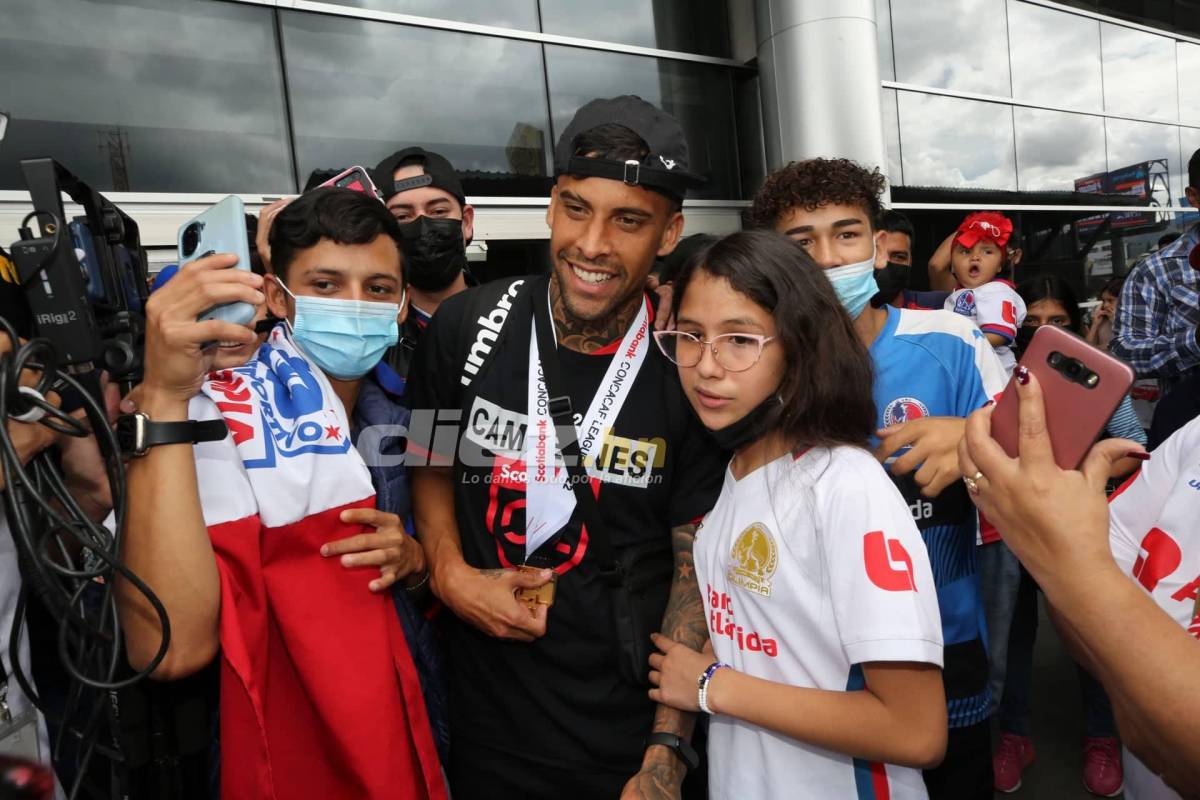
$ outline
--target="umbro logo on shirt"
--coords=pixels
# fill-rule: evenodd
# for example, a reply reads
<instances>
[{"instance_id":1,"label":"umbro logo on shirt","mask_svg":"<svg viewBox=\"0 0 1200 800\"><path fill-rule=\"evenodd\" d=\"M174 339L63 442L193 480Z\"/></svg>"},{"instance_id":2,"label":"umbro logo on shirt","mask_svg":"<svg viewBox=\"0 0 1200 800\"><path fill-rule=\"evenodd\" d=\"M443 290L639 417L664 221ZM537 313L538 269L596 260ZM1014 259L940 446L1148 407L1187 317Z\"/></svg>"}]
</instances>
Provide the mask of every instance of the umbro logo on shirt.
<instances>
[{"instance_id":1,"label":"umbro logo on shirt","mask_svg":"<svg viewBox=\"0 0 1200 800\"><path fill-rule=\"evenodd\" d=\"M510 310L518 289L524 282L523 278L512 282L506 291L501 296L496 305L489 313L478 318L476 336L463 365L463 370L460 381L463 386L469 386L493 348Z\"/></svg>"}]
</instances>

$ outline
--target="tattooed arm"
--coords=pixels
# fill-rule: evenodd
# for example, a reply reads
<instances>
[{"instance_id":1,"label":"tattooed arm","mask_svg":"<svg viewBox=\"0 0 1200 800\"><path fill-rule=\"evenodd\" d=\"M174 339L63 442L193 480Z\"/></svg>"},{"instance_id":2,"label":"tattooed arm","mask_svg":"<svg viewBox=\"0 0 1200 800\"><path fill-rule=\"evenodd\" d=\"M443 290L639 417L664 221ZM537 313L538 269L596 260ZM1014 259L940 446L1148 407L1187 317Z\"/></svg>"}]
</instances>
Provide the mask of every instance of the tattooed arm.
<instances>
[{"instance_id":1,"label":"tattooed arm","mask_svg":"<svg viewBox=\"0 0 1200 800\"><path fill-rule=\"evenodd\" d=\"M699 652L709 643L702 598L694 569L693 548L697 526L693 523L672 528L671 535L676 569L671 585L669 598L661 629L663 634ZM646 751L641 769L625 786L621 800L678 797L686 768L675 752L663 745L651 745ZM673 733L689 741L695 722L695 715L660 704L656 711L652 732Z\"/></svg>"}]
</instances>

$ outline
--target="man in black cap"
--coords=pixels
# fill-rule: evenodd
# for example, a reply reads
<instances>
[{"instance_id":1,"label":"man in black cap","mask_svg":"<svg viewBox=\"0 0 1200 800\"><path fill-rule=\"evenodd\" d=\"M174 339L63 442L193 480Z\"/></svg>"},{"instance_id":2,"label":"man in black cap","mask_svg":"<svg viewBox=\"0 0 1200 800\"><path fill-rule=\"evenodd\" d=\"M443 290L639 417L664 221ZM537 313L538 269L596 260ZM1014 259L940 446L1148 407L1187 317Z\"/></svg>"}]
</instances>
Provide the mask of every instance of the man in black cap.
<instances>
[{"instance_id":1,"label":"man in black cap","mask_svg":"<svg viewBox=\"0 0 1200 800\"><path fill-rule=\"evenodd\" d=\"M687 768L696 764L689 717L648 700L648 633L655 628L698 649L707 639L702 600L691 562L696 521L716 502L725 461L687 406L675 369L650 342L654 310L644 291L655 258L672 252L683 230L682 198L700 180L688 171L687 145L677 120L639 98L626 96L585 104L564 132L555 153L556 178L547 213L552 261L551 274L490 283L448 299L425 331L415 358L408 464L424 454L432 465L413 469L414 521L429 558L432 590L453 613L444 615L451 707L450 781L455 798L604 798L676 795ZM631 602L615 560L629 573L648 573L645 591Z\"/></svg>"},{"instance_id":2,"label":"man in black cap","mask_svg":"<svg viewBox=\"0 0 1200 800\"><path fill-rule=\"evenodd\" d=\"M443 300L474 284L467 265L466 248L473 236L474 207L468 204L461 183L453 166L442 155L414 146L394 152L375 167L373 178L388 208L400 223L404 241L404 256L409 278L410 312L397 345L390 349L385 359L402 376L406 376L413 352L421 333Z\"/></svg>"}]
</instances>

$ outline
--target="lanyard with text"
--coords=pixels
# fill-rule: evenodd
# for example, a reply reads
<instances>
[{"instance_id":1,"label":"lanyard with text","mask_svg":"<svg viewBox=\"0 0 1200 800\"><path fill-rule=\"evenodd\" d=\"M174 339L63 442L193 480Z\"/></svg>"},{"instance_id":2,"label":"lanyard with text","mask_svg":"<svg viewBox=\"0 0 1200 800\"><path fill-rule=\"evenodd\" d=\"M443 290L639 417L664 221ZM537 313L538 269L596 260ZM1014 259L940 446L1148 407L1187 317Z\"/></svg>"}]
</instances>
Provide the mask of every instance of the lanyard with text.
<instances>
[{"instance_id":1,"label":"lanyard with text","mask_svg":"<svg viewBox=\"0 0 1200 800\"><path fill-rule=\"evenodd\" d=\"M529 359L528 398L528 423L525 440L526 486L526 559L568 523L576 505L576 497L568 482L570 478L557 453L557 442L534 328L531 332ZM619 348L613 356L602 382L578 428L579 451L585 467L590 467L591 455L605 431L613 426L617 418L649 350L650 319L646 300L623 338Z\"/></svg>"}]
</instances>

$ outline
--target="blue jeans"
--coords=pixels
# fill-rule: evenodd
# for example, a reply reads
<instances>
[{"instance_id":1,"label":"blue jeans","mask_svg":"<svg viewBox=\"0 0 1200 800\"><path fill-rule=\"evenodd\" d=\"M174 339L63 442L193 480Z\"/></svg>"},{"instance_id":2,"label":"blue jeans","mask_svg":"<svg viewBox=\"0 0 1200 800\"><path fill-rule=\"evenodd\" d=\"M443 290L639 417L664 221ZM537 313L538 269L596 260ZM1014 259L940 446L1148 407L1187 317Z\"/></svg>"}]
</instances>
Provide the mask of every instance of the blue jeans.
<instances>
[{"instance_id":1,"label":"blue jeans","mask_svg":"<svg viewBox=\"0 0 1200 800\"><path fill-rule=\"evenodd\" d=\"M980 545L977 550L982 599L987 627L986 640L988 647L989 671L989 685L992 701L990 713L994 713L1003 695L1007 668L1010 631L1020 583L1021 567L1019 561L1003 541Z\"/></svg>"},{"instance_id":2,"label":"blue jeans","mask_svg":"<svg viewBox=\"0 0 1200 800\"><path fill-rule=\"evenodd\" d=\"M1028 737L1030 730L1033 654L1038 625L1038 586L1022 567L1020 583L1007 652L1007 684L1000 704L999 723L1002 731ZM1110 701L1100 683L1081 667L1077 667L1085 714L1085 728L1087 737L1113 737L1117 735Z\"/></svg>"}]
</instances>

